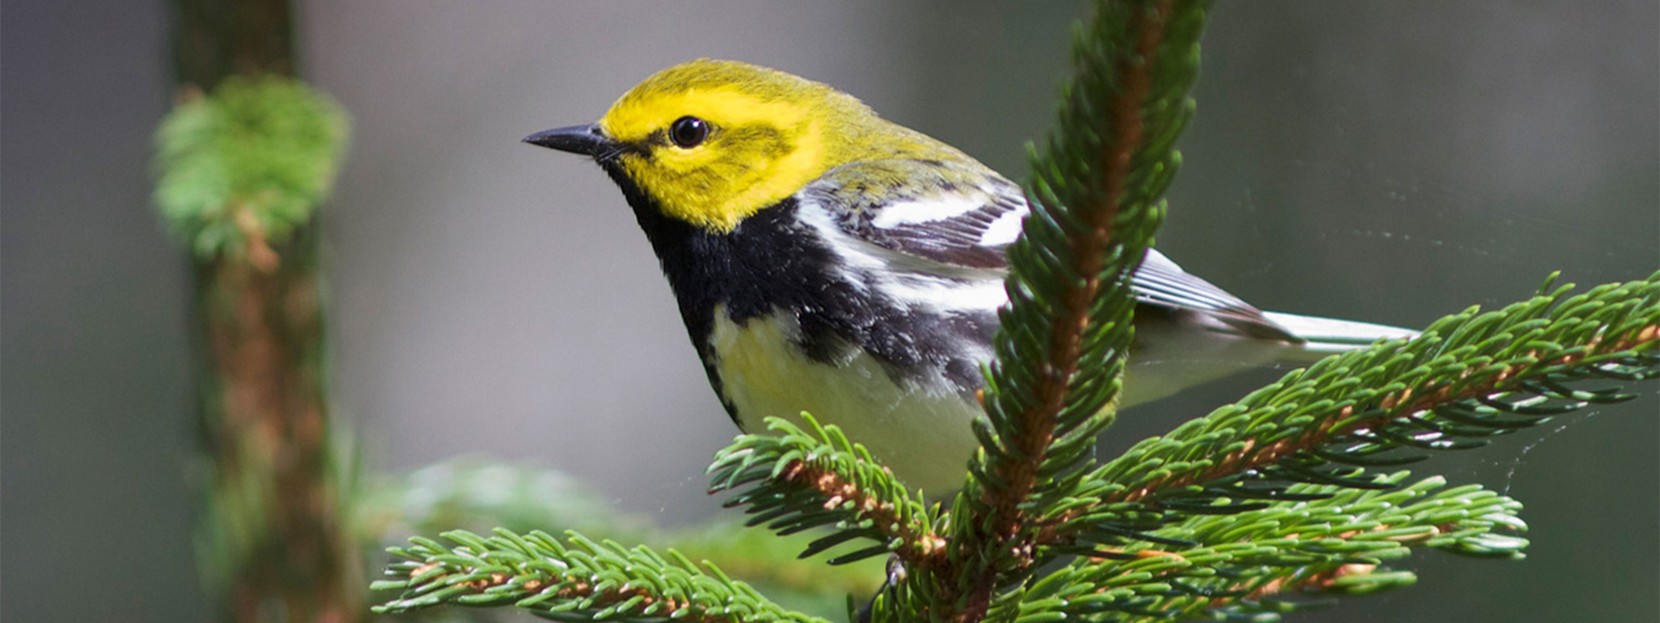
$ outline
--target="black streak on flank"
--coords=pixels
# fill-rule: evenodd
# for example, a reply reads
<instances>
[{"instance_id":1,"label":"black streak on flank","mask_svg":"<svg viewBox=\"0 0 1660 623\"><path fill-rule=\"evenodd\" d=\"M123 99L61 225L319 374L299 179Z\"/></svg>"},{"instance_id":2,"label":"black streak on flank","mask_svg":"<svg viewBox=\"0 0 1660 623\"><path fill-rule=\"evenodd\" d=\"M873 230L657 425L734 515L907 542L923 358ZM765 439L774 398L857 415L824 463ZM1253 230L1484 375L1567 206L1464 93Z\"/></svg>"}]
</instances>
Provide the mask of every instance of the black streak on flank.
<instances>
[{"instance_id":1,"label":"black streak on flank","mask_svg":"<svg viewBox=\"0 0 1660 623\"><path fill-rule=\"evenodd\" d=\"M712 233L664 215L615 163L605 169L623 191L658 258L673 291L689 335L700 356L711 383L731 415L734 407L725 397L708 340L713 328L715 307L723 304L730 319L739 324L781 311L795 315L802 333L798 344L809 358L830 364L841 360L855 347L870 353L896 383L912 382L941 373L966 395L981 386L978 362L954 354L962 340L988 345L996 326L996 317L989 312L977 317L939 315L901 307L849 279L836 256L816 234L796 220L797 201L792 197L749 216L728 234Z\"/></svg>"}]
</instances>

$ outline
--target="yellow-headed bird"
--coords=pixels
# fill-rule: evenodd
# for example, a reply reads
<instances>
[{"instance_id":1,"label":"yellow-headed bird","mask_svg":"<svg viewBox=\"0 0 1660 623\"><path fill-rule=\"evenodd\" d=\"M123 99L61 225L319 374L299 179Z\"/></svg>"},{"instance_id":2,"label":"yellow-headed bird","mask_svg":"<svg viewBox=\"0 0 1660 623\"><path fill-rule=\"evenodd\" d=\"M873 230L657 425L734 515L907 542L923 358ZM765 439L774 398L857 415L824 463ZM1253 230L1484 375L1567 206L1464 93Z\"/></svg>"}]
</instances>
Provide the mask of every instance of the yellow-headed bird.
<instances>
[{"instance_id":1,"label":"yellow-headed bird","mask_svg":"<svg viewBox=\"0 0 1660 623\"><path fill-rule=\"evenodd\" d=\"M732 61L698 60L660 71L624 94L598 123L546 130L524 139L535 145L591 156L620 187L661 263L711 384L734 421L746 431L762 431L762 418L810 412L823 423L838 425L910 485L938 495L962 486L966 460L978 445L968 423L981 412L974 395L983 382L979 366L991 358L998 308L1005 304L1006 246L1016 239L1028 210L1021 188L952 146L883 119L853 96L791 74ZM1146 402L1256 364L1311 361L1325 354L1412 332L1387 326L1265 312L1185 271L1157 251L1149 251L1134 278L1137 335L1121 407Z\"/></svg>"}]
</instances>

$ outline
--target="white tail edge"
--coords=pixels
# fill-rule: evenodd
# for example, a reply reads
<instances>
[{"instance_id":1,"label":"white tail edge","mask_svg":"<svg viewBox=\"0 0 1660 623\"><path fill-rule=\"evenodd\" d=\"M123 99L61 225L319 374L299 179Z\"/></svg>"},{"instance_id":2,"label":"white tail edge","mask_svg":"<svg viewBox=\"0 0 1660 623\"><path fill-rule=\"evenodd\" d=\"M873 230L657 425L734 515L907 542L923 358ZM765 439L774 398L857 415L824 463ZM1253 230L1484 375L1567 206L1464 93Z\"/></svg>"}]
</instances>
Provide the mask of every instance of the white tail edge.
<instances>
[{"instance_id":1,"label":"white tail edge","mask_svg":"<svg viewBox=\"0 0 1660 623\"><path fill-rule=\"evenodd\" d=\"M1409 329L1385 325L1275 312L1264 312L1267 317L1292 333L1306 340L1300 349L1287 349L1293 352L1301 352L1308 356L1295 358L1313 360L1334 353L1361 348L1381 339L1401 339L1416 337L1419 332Z\"/></svg>"}]
</instances>

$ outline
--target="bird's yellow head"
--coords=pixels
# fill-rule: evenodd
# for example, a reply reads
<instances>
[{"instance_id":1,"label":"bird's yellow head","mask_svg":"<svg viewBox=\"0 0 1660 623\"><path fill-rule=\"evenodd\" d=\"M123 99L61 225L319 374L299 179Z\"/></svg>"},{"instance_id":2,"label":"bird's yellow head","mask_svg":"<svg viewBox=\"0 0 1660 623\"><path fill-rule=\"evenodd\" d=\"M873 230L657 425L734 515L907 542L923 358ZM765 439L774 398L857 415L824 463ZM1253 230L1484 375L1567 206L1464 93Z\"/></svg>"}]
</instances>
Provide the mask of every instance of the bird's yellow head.
<instances>
[{"instance_id":1,"label":"bird's yellow head","mask_svg":"<svg viewBox=\"0 0 1660 623\"><path fill-rule=\"evenodd\" d=\"M775 70L738 62L702 59L668 68L646 79L623 95L597 124L554 129L527 137L526 141L551 148L592 155L604 165L620 170L664 215L716 233L731 232L745 217L776 204L831 169L856 160L906 155L924 155L945 147L920 134L882 120L860 101L829 86Z\"/></svg>"}]
</instances>

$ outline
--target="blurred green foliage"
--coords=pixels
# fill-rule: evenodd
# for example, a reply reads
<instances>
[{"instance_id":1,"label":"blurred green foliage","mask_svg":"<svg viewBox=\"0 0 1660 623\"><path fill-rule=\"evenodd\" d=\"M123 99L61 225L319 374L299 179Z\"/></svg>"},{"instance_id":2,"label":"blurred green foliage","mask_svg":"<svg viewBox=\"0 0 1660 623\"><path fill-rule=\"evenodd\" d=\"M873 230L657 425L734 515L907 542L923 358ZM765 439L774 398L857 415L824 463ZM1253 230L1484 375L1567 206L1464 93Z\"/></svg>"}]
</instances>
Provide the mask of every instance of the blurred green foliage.
<instances>
[{"instance_id":1,"label":"blurred green foliage","mask_svg":"<svg viewBox=\"0 0 1660 623\"><path fill-rule=\"evenodd\" d=\"M200 260L226 253L246 253L250 232L271 243L281 243L297 227L305 223L332 187L346 146L349 125L347 115L333 100L293 79L275 76L227 78L209 94L190 95L165 118L157 133L155 205L169 227Z\"/></svg>"}]
</instances>

